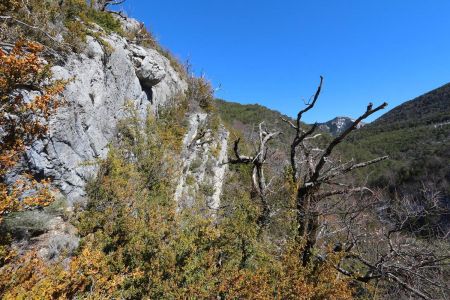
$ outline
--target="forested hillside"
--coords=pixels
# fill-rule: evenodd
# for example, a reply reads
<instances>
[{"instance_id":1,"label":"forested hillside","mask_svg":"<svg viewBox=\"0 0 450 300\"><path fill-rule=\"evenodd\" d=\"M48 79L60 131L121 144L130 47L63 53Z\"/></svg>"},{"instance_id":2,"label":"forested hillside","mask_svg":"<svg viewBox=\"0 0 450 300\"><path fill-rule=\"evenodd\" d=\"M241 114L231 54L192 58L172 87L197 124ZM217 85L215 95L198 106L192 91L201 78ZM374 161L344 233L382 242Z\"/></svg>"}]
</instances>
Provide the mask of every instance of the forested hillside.
<instances>
[{"instance_id":1,"label":"forested hillside","mask_svg":"<svg viewBox=\"0 0 450 300\"><path fill-rule=\"evenodd\" d=\"M215 104L220 115L225 124L243 134L248 138L257 133L257 128L260 123L263 122L271 129L280 131L284 133L290 133L290 126L281 120L284 118L289 119L289 117L285 116L278 112L257 104L244 105L219 99L216 99ZM280 147L287 146L290 142L290 138L289 134L283 134L276 140L273 142Z\"/></svg>"},{"instance_id":2,"label":"forested hillside","mask_svg":"<svg viewBox=\"0 0 450 300\"><path fill-rule=\"evenodd\" d=\"M394 108L350 137L347 149L356 157L372 154L377 155L390 155L390 161L378 166L376 172L372 179L374 183L379 186L389 185L392 191L394 189L400 192L414 193L423 184L433 185L448 197L450 192L450 85L447 84L424 95L400 105Z\"/></svg>"},{"instance_id":3,"label":"forested hillside","mask_svg":"<svg viewBox=\"0 0 450 300\"><path fill-rule=\"evenodd\" d=\"M416 127L422 125L437 125L450 122L450 84L445 85L416 98L406 102L391 110L373 122L371 125L372 131L375 127L381 130L386 127L386 131L399 128L410 127Z\"/></svg>"}]
</instances>

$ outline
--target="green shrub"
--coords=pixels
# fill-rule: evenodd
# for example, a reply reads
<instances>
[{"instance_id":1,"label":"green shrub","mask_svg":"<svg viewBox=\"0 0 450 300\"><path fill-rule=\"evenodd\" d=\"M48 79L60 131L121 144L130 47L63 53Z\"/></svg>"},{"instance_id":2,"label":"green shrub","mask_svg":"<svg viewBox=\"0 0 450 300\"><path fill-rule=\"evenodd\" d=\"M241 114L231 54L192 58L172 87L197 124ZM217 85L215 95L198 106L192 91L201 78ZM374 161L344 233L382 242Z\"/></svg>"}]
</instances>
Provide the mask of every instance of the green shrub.
<instances>
[{"instance_id":1,"label":"green shrub","mask_svg":"<svg viewBox=\"0 0 450 300\"><path fill-rule=\"evenodd\" d=\"M194 176L192 175L188 175L186 178L186 184L189 186L191 186L195 184L196 182L196 180Z\"/></svg>"},{"instance_id":2,"label":"green shrub","mask_svg":"<svg viewBox=\"0 0 450 300\"><path fill-rule=\"evenodd\" d=\"M206 112L210 113L214 111L214 91L210 82L203 77L195 77L193 74L189 75L188 84L187 97L191 105L197 105Z\"/></svg>"},{"instance_id":3,"label":"green shrub","mask_svg":"<svg viewBox=\"0 0 450 300\"><path fill-rule=\"evenodd\" d=\"M71 21L67 21L66 24L67 32L64 36L64 38L65 42L69 44L76 53L80 53L84 50L86 41L87 33L86 29L83 24L79 21L75 20Z\"/></svg>"},{"instance_id":4,"label":"green shrub","mask_svg":"<svg viewBox=\"0 0 450 300\"><path fill-rule=\"evenodd\" d=\"M122 27L120 21L111 14L111 13L100 11L93 9L87 9L82 16L82 18L83 16L85 21L94 23L98 25L104 29L107 33L111 33L112 32L122 35L123 33Z\"/></svg>"},{"instance_id":5,"label":"green shrub","mask_svg":"<svg viewBox=\"0 0 450 300\"><path fill-rule=\"evenodd\" d=\"M212 197L214 194L215 190L213 184L209 183L202 183L200 186L200 191L207 197Z\"/></svg>"},{"instance_id":6,"label":"green shrub","mask_svg":"<svg viewBox=\"0 0 450 300\"><path fill-rule=\"evenodd\" d=\"M192 171L196 171L202 164L202 159L198 158L197 158L191 162L190 166L190 170Z\"/></svg>"}]
</instances>

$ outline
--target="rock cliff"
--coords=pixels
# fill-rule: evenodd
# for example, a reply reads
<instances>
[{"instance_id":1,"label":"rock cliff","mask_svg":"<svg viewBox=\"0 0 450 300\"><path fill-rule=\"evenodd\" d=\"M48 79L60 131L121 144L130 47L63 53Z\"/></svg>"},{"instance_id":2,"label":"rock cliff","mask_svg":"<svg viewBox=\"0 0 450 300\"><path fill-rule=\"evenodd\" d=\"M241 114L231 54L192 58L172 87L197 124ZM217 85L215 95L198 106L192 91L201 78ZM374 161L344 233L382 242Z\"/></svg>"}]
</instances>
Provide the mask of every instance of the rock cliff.
<instances>
[{"instance_id":1,"label":"rock cliff","mask_svg":"<svg viewBox=\"0 0 450 300\"><path fill-rule=\"evenodd\" d=\"M87 36L87 44L82 54L70 53L64 62L52 68L55 79L70 80L64 92L64 104L51 120L48 138L36 142L26 154L23 165L39 177L49 177L58 188L67 198L70 205L84 197L83 187L90 176L95 175L96 169L94 162L99 158L105 157L108 149L108 144L114 136L116 124L123 114L124 105L129 101L133 102L144 116L148 111L156 112L159 106L164 106L177 94L187 89L187 83L173 68L168 59L153 49L144 48L128 41L124 38L115 34L102 35L102 42L91 36Z\"/></svg>"}]
</instances>

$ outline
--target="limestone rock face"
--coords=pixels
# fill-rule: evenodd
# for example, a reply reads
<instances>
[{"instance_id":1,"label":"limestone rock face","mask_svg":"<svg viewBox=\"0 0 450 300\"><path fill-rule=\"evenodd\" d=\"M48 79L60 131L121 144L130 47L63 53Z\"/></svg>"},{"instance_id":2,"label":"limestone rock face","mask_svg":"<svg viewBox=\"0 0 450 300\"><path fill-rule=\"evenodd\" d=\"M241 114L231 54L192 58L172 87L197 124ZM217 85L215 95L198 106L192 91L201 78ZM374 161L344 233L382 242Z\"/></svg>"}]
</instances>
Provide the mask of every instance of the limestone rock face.
<instances>
[{"instance_id":1,"label":"limestone rock face","mask_svg":"<svg viewBox=\"0 0 450 300\"><path fill-rule=\"evenodd\" d=\"M220 204L220 198L227 168L227 156L229 132L221 124L216 131L211 130L206 124L209 117L206 113L195 113L189 116L189 126L188 131L183 141L182 164L182 174L180 175L175 195L179 210L196 206L200 207L213 216L219 208ZM195 204L195 200L202 202Z\"/></svg>"},{"instance_id":2,"label":"limestone rock face","mask_svg":"<svg viewBox=\"0 0 450 300\"><path fill-rule=\"evenodd\" d=\"M159 106L163 106L172 98L187 88L187 83L171 66L169 60L154 50L141 47L128 42L123 38L113 34L101 38L105 41L101 43L88 35L86 48L83 54L70 54L65 63L52 67L55 79L70 80L64 92L64 104L50 121L49 138L35 142L26 154L25 167L41 177L51 177L54 183L67 198L70 204L83 198L85 181L96 174L95 160L104 158L108 150L108 144L114 136L117 123L124 114L124 105L128 102L132 102L144 116L149 111L156 111ZM105 50L104 42L110 45L111 49Z\"/></svg>"}]
</instances>

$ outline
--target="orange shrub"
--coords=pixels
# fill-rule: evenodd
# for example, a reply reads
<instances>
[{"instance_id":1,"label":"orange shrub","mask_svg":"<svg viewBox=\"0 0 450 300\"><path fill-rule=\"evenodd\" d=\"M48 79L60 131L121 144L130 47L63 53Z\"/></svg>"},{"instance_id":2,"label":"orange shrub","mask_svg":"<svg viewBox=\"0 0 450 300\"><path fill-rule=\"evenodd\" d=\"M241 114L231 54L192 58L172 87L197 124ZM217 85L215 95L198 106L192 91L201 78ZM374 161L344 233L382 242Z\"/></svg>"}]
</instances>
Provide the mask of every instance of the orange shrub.
<instances>
[{"instance_id":1,"label":"orange shrub","mask_svg":"<svg viewBox=\"0 0 450 300\"><path fill-rule=\"evenodd\" d=\"M48 129L47 122L50 115L54 113L59 103L57 95L61 93L64 87L64 82L51 80L50 66L38 56L44 48L39 44L22 40L17 42L12 50L8 53L0 49L0 217L9 211L17 210L24 206L42 205L48 202L49 193L45 192L35 197L29 197L24 201L18 202L17 197L26 189L37 185L36 181L20 182L12 190L8 192L4 179L5 174L14 166L27 147L37 139L46 134ZM49 184L45 180L44 185Z\"/></svg>"}]
</instances>

